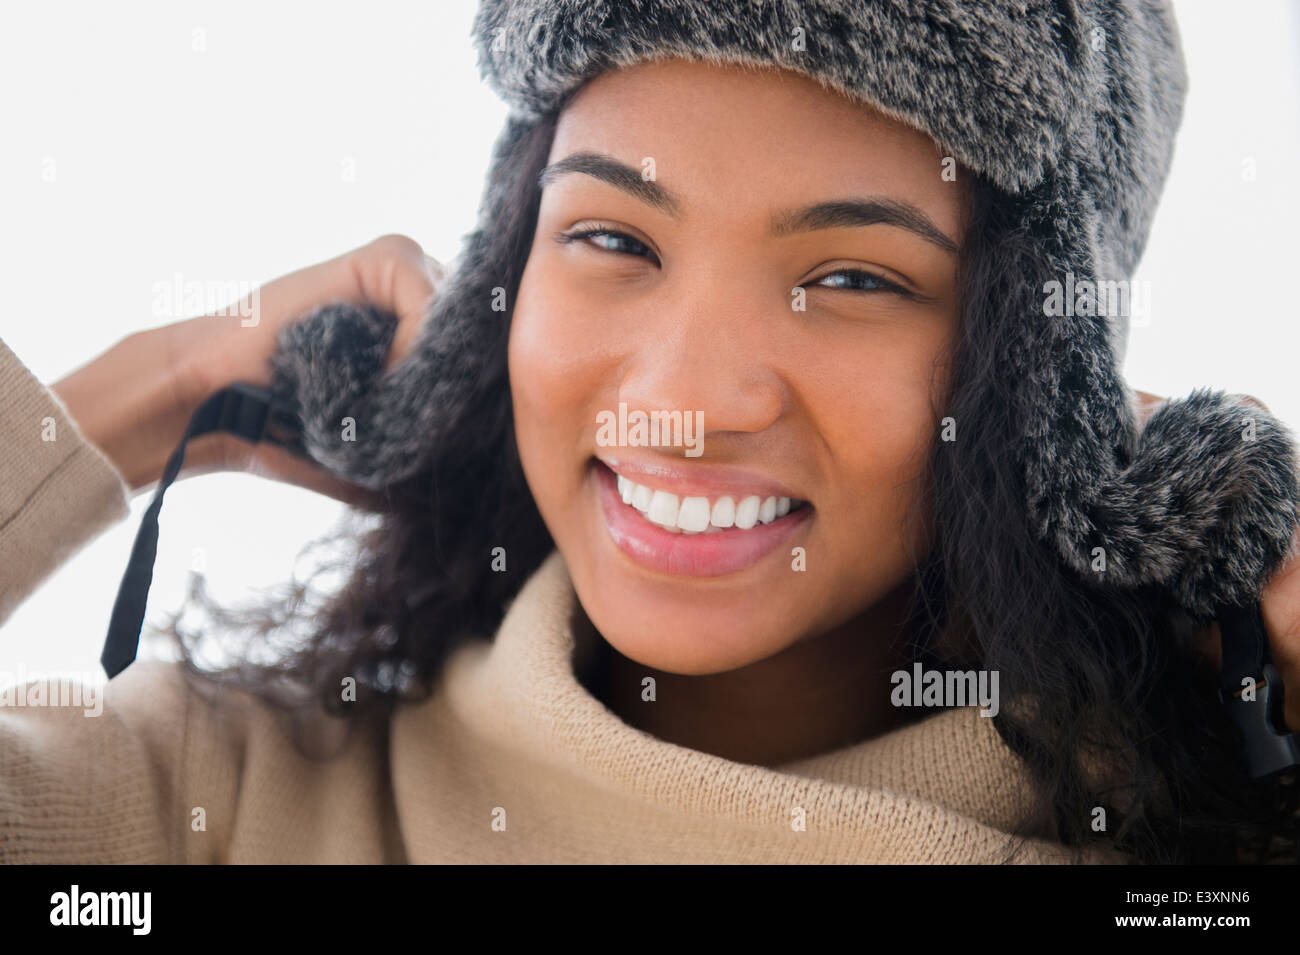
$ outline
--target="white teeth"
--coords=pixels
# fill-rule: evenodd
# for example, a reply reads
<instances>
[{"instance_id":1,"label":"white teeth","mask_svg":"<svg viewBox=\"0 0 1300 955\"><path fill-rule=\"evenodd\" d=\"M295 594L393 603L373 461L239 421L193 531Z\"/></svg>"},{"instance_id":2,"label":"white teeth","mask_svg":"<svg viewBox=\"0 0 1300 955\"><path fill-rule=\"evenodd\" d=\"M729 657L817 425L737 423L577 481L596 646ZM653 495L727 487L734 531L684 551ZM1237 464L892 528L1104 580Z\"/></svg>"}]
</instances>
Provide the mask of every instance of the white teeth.
<instances>
[{"instance_id":1,"label":"white teeth","mask_svg":"<svg viewBox=\"0 0 1300 955\"><path fill-rule=\"evenodd\" d=\"M728 528L734 525L735 509L735 503L733 498L729 496L723 496L716 501L712 509L710 520L711 525L720 529Z\"/></svg>"},{"instance_id":2,"label":"white teeth","mask_svg":"<svg viewBox=\"0 0 1300 955\"><path fill-rule=\"evenodd\" d=\"M638 484L620 475L616 475L618 495L623 502L641 512L649 521L671 532L689 534L718 533L727 528L747 530L759 524L767 524L788 514L797 501L788 497L771 496L764 498L752 495L739 499L725 494L712 501L703 495L680 498L675 494Z\"/></svg>"},{"instance_id":3,"label":"white teeth","mask_svg":"<svg viewBox=\"0 0 1300 955\"><path fill-rule=\"evenodd\" d=\"M707 497L696 496L685 498L682 502L677 518L677 524L683 531L692 532L703 532L710 524L710 509Z\"/></svg>"},{"instance_id":4,"label":"white teeth","mask_svg":"<svg viewBox=\"0 0 1300 955\"><path fill-rule=\"evenodd\" d=\"M741 529L750 529L757 523L760 509L760 498L752 495L743 499L736 508L735 526Z\"/></svg>"},{"instance_id":5,"label":"white teeth","mask_svg":"<svg viewBox=\"0 0 1300 955\"><path fill-rule=\"evenodd\" d=\"M646 515L650 521L669 527L677 526L677 522L679 511L679 504L677 496L671 493L655 489Z\"/></svg>"}]
</instances>

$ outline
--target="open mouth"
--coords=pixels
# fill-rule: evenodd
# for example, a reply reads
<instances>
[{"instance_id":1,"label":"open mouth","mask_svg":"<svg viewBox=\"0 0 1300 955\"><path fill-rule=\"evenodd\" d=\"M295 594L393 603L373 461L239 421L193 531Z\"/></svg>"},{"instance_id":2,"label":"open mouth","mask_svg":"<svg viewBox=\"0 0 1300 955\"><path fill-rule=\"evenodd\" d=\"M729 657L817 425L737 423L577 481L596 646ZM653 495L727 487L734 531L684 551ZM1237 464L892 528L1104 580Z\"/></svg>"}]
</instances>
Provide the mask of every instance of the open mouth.
<instances>
[{"instance_id":1,"label":"open mouth","mask_svg":"<svg viewBox=\"0 0 1300 955\"><path fill-rule=\"evenodd\" d=\"M679 495L661 488L653 488L617 474L597 458L592 463L598 483L600 501L607 528L618 547L639 564L668 573L695 576L714 576L738 571L758 562L807 521L815 508L806 500L774 495L743 494Z\"/></svg>"},{"instance_id":2,"label":"open mouth","mask_svg":"<svg viewBox=\"0 0 1300 955\"><path fill-rule=\"evenodd\" d=\"M683 496L635 482L620 475L615 475L617 489L622 502L638 511L646 520L670 532L688 534L713 534L729 529L747 531L759 525L770 524L794 510L809 506L808 502L788 497L749 495Z\"/></svg>"}]
</instances>

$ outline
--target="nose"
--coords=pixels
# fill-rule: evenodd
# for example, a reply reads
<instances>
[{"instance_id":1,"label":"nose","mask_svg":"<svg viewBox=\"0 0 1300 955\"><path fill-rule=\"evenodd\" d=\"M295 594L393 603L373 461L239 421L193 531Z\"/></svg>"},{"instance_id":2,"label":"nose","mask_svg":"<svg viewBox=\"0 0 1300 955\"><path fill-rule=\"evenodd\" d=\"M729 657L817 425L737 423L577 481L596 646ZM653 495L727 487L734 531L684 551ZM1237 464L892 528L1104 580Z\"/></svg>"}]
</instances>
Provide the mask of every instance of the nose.
<instances>
[{"instance_id":1,"label":"nose","mask_svg":"<svg viewBox=\"0 0 1300 955\"><path fill-rule=\"evenodd\" d=\"M699 271L698 278L679 282L656 319L644 326L619 387L619 401L627 403L628 410L680 410L684 413L700 413L705 436L715 436L725 433L758 433L771 426L781 416L786 404L786 386L779 370L781 345L773 310L782 306L775 298L764 301L761 289L740 290L735 283L718 284L716 270L706 268Z\"/></svg>"}]
</instances>

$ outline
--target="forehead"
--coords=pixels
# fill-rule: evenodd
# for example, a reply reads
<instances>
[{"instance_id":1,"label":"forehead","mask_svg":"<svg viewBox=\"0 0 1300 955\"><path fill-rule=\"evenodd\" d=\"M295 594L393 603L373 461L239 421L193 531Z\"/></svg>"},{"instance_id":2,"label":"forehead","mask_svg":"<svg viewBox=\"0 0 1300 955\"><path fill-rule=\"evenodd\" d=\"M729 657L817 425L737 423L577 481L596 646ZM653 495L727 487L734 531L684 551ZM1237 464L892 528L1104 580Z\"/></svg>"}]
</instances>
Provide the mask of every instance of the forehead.
<instances>
[{"instance_id":1,"label":"forehead","mask_svg":"<svg viewBox=\"0 0 1300 955\"><path fill-rule=\"evenodd\" d=\"M686 215L739 217L828 199L867 196L901 199L921 207L949 235L960 232L964 171L959 171L957 183L944 177L944 154L929 136L797 73L770 68L712 64L669 59L606 72L586 83L560 114L548 164L582 150L604 152L640 169L652 158L656 180L682 197Z\"/></svg>"}]
</instances>

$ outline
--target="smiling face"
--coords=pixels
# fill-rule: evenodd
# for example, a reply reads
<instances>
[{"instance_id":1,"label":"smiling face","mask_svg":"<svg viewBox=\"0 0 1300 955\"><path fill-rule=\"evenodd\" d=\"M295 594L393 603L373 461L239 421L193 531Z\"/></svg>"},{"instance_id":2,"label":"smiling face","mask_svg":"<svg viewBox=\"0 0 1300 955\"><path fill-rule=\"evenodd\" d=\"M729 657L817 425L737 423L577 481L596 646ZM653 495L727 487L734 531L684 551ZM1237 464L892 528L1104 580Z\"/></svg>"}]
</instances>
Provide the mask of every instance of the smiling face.
<instances>
[{"instance_id":1,"label":"smiling face","mask_svg":"<svg viewBox=\"0 0 1300 955\"><path fill-rule=\"evenodd\" d=\"M524 473L592 624L621 654L647 666L680 674L718 673L754 663L852 620L908 580L928 541L927 521L907 521L922 492L925 462L936 440L949 373L946 353L958 335L957 252L966 206L961 184L943 177L944 157L929 138L791 72L734 68L674 60L605 73L584 86L559 117L532 245L513 313L508 359L516 432ZM657 442L635 428L637 411L703 429L662 431Z\"/></svg>"}]
</instances>

